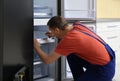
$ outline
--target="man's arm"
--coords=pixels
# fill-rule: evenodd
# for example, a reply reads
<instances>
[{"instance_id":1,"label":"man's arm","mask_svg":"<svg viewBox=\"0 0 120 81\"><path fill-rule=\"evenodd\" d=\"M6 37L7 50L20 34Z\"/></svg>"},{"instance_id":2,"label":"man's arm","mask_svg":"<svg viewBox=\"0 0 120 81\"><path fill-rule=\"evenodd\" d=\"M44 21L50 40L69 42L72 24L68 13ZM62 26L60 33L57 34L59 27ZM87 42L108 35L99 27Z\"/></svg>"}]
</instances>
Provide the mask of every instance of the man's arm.
<instances>
[{"instance_id":1,"label":"man's arm","mask_svg":"<svg viewBox=\"0 0 120 81\"><path fill-rule=\"evenodd\" d=\"M37 41L38 40L34 39L34 47L37 53L42 60L45 64L49 64L53 62L58 59L61 55L53 51L51 54L47 54L41 50L40 45Z\"/></svg>"}]
</instances>

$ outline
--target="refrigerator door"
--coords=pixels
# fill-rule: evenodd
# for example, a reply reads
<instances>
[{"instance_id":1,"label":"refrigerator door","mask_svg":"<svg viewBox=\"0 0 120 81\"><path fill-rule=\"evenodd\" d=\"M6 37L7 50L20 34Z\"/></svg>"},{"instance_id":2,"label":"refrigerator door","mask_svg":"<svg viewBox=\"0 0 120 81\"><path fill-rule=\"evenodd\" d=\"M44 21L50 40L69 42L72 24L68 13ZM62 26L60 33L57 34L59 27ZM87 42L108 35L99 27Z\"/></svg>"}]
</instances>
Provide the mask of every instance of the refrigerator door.
<instances>
[{"instance_id":1,"label":"refrigerator door","mask_svg":"<svg viewBox=\"0 0 120 81\"><path fill-rule=\"evenodd\" d=\"M27 66L28 73L27 71L26 76L26 81L31 81L33 80L32 76L33 74L32 70L33 70L32 64L33 56L33 27L32 20L33 16L32 13L33 6L32 8L33 2L32 0L0 0L0 41L0 57L1 57L0 61L2 60L2 63L0 62L0 69L2 72L0 71L0 81L9 81L13 81L15 74L20 69L24 66ZM2 42L2 47L1 45ZM2 65L2 69L1 67ZM2 80L1 79L2 77Z\"/></svg>"}]
</instances>

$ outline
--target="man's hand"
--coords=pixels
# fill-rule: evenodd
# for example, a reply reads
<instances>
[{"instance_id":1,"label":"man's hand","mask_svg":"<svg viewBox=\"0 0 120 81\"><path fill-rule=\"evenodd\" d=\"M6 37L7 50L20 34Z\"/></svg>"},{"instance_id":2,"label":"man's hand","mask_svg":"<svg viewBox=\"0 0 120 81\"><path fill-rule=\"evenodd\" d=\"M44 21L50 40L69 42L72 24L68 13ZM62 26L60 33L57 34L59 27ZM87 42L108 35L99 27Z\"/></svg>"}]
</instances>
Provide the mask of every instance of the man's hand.
<instances>
[{"instance_id":1,"label":"man's hand","mask_svg":"<svg viewBox=\"0 0 120 81\"><path fill-rule=\"evenodd\" d=\"M38 39L34 39L34 47L36 52L45 64L49 64L53 62L58 59L61 55L62 54L59 54L53 51L51 54L47 54L43 51L42 50L40 47L40 45L37 40Z\"/></svg>"},{"instance_id":2,"label":"man's hand","mask_svg":"<svg viewBox=\"0 0 120 81\"><path fill-rule=\"evenodd\" d=\"M41 45L38 43L37 39L34 39L34 47L35 49L40 48Z\"/></svg>"},{"instance_id":3,"label":"man's hand","mask_svg":"<svg viewBox=\"0 0 120 81\"><path fill-rule=\"evenodd\" d=\"M54 34L53 34L49 31L45 33L49 38L52 37L54 37Z\"/></svg>"}]
</instances>

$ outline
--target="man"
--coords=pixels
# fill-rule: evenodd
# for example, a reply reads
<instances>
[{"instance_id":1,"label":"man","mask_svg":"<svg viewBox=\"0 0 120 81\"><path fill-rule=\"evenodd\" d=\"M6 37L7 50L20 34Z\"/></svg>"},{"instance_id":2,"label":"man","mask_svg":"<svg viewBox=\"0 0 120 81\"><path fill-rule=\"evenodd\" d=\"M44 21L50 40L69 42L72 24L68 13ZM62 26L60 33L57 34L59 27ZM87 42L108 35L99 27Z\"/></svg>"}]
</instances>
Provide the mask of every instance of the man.
<instances>
[{"instance_id":1,"label":"man","mask_svg":"<svg viewBox=\"0 0 120 81\"><path fill-rule=\"evenodd\" d=\"M49 26L49 29L51 32L52 33L47 35L49 36L53 35L61 40L58 44L54 51L50 54L47 54L41 50L40 45L37 41L38 40L34 40L34 47L37 53L43 61L44 63L48 64L53 62L59 58L63 55L67 57L68 62L74 78L74 81L112 81L115 71L115 55L112 49L97 35L85 26L78 22L74 23L71 27L65 20L65 19L60 16L54 16L48 21L47 25ZM83 67L87 69L85 71L83 68Z\"/></svg>"}]
</instances>

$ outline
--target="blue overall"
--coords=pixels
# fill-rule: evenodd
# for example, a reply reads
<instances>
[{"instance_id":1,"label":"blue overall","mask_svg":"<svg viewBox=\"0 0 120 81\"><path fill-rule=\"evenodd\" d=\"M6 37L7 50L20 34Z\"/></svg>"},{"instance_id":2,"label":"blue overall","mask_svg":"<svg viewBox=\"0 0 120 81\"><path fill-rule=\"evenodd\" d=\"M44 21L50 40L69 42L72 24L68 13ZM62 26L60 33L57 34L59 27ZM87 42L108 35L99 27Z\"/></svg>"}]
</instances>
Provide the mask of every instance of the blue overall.
<instances>
[{"instance_id":1,"label":"blue overall","mask_svg":"<svg viewBox=\"0 0 120 81\"><path fill-rule=\"evenodd\" d=\"M112 81L113 76L114 78L115 70L115 54L114 52L109 45L95 37L85 32L78 30L76 30L83 33L94 38L103 44L107 50L111 58L111 60L108 64L101 66L103 65L95 65L88 62L83 59L81 59L81 58L77 56L73 53L67 56L68 63L70 67L71 71L73 75L74 81Z\"/></svg>"}]
</instances>

